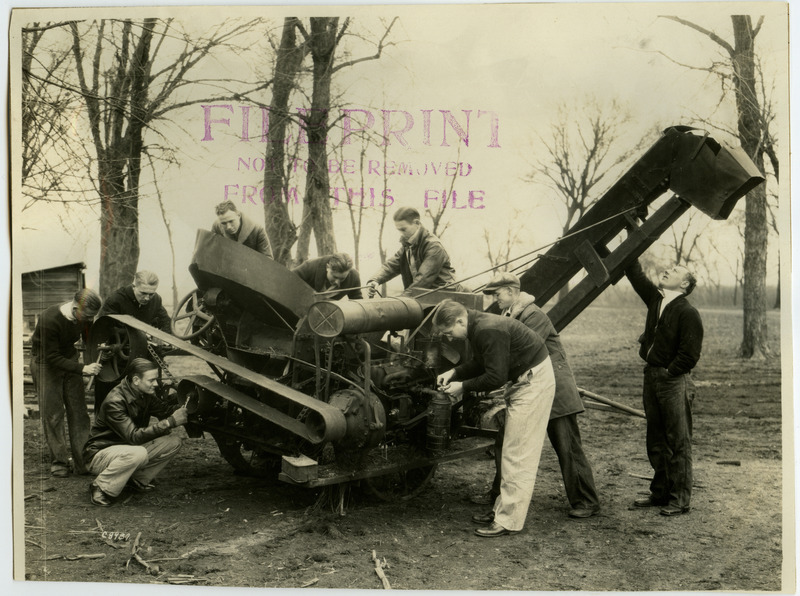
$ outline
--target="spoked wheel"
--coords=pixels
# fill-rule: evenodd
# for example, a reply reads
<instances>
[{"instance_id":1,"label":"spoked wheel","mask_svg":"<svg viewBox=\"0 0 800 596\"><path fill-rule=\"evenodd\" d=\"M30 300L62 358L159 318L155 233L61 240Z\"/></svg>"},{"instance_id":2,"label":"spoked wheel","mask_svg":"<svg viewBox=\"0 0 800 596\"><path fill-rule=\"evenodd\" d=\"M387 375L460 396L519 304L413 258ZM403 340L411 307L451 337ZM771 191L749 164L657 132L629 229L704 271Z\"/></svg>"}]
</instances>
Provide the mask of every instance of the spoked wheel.
<instances>
[{"instance_id":1,"label":"spoked wheel","mask_svg":"<svg viewBox=\"0 0 800 596\"><path fill-rule=\"evenodd\" d=\"M415 497L429 484L435 473L437 465L433 465L410 469L375 477L367 478L365 483L370 492L383 501L392 502L409 500Z\"/></svg>"},{"instance_id":2,"label":"spoked wheel","mask_svg":"<svg viewBox=\"0 0 800 596\"><path fill-rule=\"evenodd\" d=\"M212 433L222 456L234 469L237 474L260 477L277 477L281 464L280 458L272 454L263 454L256 450L251 449L238 440L218 433Z\"/></svg>"},{"instance_id":3,"label":"spoked wheel","mask_svg":"<svg viewBox=\"0 0 800 596\"><path fill-rule=\"evenodd\" d=\"M216 321L214 315L206 311L202 296L199 290L194 290L185 296L180 302L171 318L171 331L175 337L186 340L196 338L204 334L213 327ZM187 321L181 324L180 321Z\"/></svg>"},{"instance_id":4,"label":"spoked wheel","mask_svg":"<svg viewBox=\"0 0 800 596\"><path fill-rule=\"evenodd\" d=\"M128 327L108 317L100 317L92 326L88 342L88 360L96 363L102 352L103 356L99 361L104 365L97 377L100 381L113 382L124 376L129 362L136 357L147 357L147 337L143 332Z\"/></svg>"}]
</instances>

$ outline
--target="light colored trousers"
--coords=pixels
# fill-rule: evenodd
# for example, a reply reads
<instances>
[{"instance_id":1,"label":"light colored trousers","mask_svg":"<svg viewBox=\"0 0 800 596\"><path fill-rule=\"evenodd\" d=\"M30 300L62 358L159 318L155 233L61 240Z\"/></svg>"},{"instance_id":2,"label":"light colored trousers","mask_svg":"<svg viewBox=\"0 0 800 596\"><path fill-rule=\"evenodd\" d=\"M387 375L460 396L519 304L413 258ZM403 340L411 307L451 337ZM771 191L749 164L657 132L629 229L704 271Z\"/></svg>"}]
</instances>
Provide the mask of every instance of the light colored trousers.
<instances>
[{"instance_id":1,"label":"light colored trousers","mask_svg":"<svg viewBox=\"0 0 800 596\"><path fill-rule=\"evenodd\" d=\"M506 386L505 399L507 406L501 465L501 478L500 495L494 503L494 521L507 530L518 531L523 528L532 496L539 463L555 392L555 381L549 356L544 362L524 373L514 382Z\"/></svg>"},{"instance_id":2,"label":"light colored trousers","mask_svg":"<svg viewBox=\"0 0 800 596\"><path fill-rule=\"evenodd\" d=\"M142 483L147 484L154 479L177 453L181 446L181 439L177 435L169 434L157 438L142 445L113 445L97 452L92 459L88 467L90 472L97 475L94 483L110 496L115 497L121 493L128 481L132 477Z\"/></svg>"}]
</instances>

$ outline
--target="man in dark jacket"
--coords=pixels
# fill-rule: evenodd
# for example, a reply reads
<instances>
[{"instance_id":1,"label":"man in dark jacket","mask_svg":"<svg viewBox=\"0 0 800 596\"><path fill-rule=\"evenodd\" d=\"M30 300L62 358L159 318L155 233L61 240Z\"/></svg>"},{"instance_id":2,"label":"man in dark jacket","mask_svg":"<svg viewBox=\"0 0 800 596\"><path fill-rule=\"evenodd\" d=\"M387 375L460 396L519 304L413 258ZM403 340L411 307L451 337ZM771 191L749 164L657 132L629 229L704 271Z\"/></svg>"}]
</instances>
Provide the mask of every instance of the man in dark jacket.
<instances>
[{"instance_id":1,"label":"man in dark jacket","mask_svg":"<svg viewBox=\"0 0 800 596\"><path fill-rule=\"evenodd\" d=\"M558 333L549 318L534 302L534 296L520 290L520 279L512 273L503 272L495 275L483 290L484 294L493 295L495 301L488 311L517 319L545 339L546 346L553 366L556 386L554 399L547 427L547 434L559 460L566 494L571 507L569 516L575 518L585 518L599 513L600 507L591 466L583 450L576 414L584 411L583 403L578 392L577 386ZM498 433L495 447L496 475L488 496L488 501L492 503L499 494L501 479L502 433ZM504 415L502 411L497 413L501 423ZM472 499L481 503L484 499Z\"/></svg>"},{"instance_id":2,"label":"man in dark jacket","mask_svg":"<svg viewBox=\"0 0 800 596\"><path fill-rule=\"evenodd\" d=\"M507 408L502 459L502 481L499 495L491 512L472 517L474 522L489 525L476 530L476 534L483 537L494 537L519 532L524 525L534 486L549 414L555 390L555 383L552 366L543 338L518 321L511 318L470 310L453 300L444 300L438 307L433 319L434 332L451 339L467 339L474 355L471 360L439 375L436 382L443 391L457 400L466 392L483 392L503 388Z\"/></svg>"},{"instance_id":3,"label":"man in dark jacket","mask_svg":"<svg viewBox=\"0 0 800 596\"><path fill-rule=\"evenodd\" d=\"M320 298L330 300L338 300L346 296L350 299L362 299L361 284L359 273L353 267L352 257L345 253L338 253L331 255L307 261L292 271L317 292L325 294ZM341 287L342 291L336 292Z\"/></svg>"},{"instance_id":4,"label":"man in dark jacket","mask_svg":"<svg viewBox=\"0 0 800 596\"><path fill-rule=\"evenodd\" d=\"M215 209L217 219L212 225L213 232L242 244L273 259L273 252L266 232L262 226L257 225L241 213L232 201L226 201L217 205Z\"/></svg>"},{"instance_id":5,"label":"man in dark jacket","mask_svg":"<svg viewBox=\"0 0 800 596\"><path fill-rule=\"evenodd\" d=\"M69 460L71 451L74 471L79 474L85 474L86 470L82 456L82 449L89 434L90 421L86 405L83 375L97 375L101 369L100 363L81 364L75 344L80 339L86 339L91 322L101 307L101 298L93 291L85 287L76 293L73 300L64 304L49 307L40 315L31 339L30 369L38 399L44 437L50 453L50 471L52 476L61 478L69 476ZM65 413L71 450L67 448L65 437Z\"/></svg>"},{"instance_id":6,"label":"man in dark jacket","mask_svg":"<svg viewBox=\"0 0 800 596\"><path fill-rule=\"evenodd\" d=\"M159 282L158 276L150 271L140 271L136 273L132 284L118 289L108 297L100 311L99 316L119 314L129 315L147 324L171 334L171 319L163 305L161 296L156 292ZM116 384L116 382L106 382L97 378L94 386L95 414L98 412L103 401Z\"/></svg>"},{"instance_id":7,"label":"man in dark jacket","mask_svg":"<svg viewBox=\"0 0 800 596\"><path fill-rule=\"evenodd\" d=\"M634 505L638 507L661 506L661 515L670 516L689 512L692 486L692 405L695 395L695 387L690 374L700 356L703 337L703 326L699 313L685 298L696 286L696 278L685 267L676 266L662 272L657 285L648 279L638 261L625 271L633 288L646 304L648 309L644 334L640 338L640 355L646 363L644 369L643 400L647 421L646 442L648 457L655 473L650 486L651 496L635 500Z\"/></svg>"},{"instance_id":8,"label":"man in dark jacket","mask_svg":"<svg viewBox=\"0 0 800 596\"><path fill-rule=\"evenodd\" d=\"M447 286L445 290L466 292L470 291L455 282L455 271L451 266L449 257L447 252L439 239L422 226L419 213L415 208L403 207L394 212L393 218L396 228L401 234L401 249L385 263L377 274L371 277L367 284L372 287L369 291L369 297L375 296L378 286L400 275L405 289L404 294L413 288L432 289Z\"/></svg>"},{"instance_id":9,"label":"man in dark jacket","mask_svg":"<svg viewBox=\"0 0 800 596\"><path fill-rule=\"evenodd\" d=\"M188 419L187 409L174 405L168 405L155 395L159 367L144 358L135 358L130 362L128 375L112 390L96 415L83 454L90 473L97 475L90 487L90 501L97 506L110 506L112 499L120 494L126 485L136 491L145 492L154 488L151 482L177 453L181 446L181 439L171 433L171 429L184 425ZM158 422L150 424L151 417L158 418Z\"/></svg>"}]
</instances>

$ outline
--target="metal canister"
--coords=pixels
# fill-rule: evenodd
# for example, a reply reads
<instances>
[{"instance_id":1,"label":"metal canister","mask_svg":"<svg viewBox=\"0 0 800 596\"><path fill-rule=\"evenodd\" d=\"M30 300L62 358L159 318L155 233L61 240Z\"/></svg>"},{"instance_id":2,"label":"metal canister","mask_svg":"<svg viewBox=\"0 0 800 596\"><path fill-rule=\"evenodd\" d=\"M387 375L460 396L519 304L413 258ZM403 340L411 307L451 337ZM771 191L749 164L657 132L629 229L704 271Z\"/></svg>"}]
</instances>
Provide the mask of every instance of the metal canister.
<instances>
[{"instance_id":1,"label":"metal canister","mask_svg":"<svg viewBox=\"0 0 800 596\"><path fill-rule=\"evenodd\" d=\"M367 300L323 301L314 303L308 310L308 323L313 332L323 337L333 337L343 334L357 334L378 331L390 331L413 328L420 324L423 318L423 308L414 298L400 297Z\"/></svg>"},{"instance_id":2,"label":"metal canister","mask_svg":"<svg viewBox=\"0 0 800 596\"><path fill-rule=\"evenodd\" d=\"M426 445L430 454L434 456L442 454L447 448L449 444L450 430L450 424L452 408L450 400L448 396L442 392L437 392L429 404L428 411Z\"/></svg>"}]
</instances>

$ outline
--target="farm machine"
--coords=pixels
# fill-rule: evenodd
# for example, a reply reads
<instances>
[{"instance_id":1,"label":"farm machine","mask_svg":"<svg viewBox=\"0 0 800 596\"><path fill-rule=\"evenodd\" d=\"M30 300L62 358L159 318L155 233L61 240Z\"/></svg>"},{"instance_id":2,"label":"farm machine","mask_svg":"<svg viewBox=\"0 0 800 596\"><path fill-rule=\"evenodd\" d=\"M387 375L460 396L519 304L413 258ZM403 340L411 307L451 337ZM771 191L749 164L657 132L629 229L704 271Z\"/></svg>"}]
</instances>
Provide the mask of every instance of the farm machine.
<instances>
[{"instance_id":1,"label":"farm machine","mask_svg":"<svg viewBox=\"0 0 800 596\"><path fill-rule=\"evenodd\" d=\"M108 355L99 378L107 382L120 379L130 358L148 356L162 365L164 394L185 404L191 415L186 430L190 437L212 436L225 460L239 473L265 475L310 488L363 481L373 493L385 499L408 498L423 488L439 463L486 450L493 432L482 428L436 387L436 375L469 357L467 345L432 335L430 320L433 309L444 298L453 298L470 308L483 309L483 295L447 291L416 291L412 296L338 301L325 300L283 265L228 239L200 229L189 269L197 288L182 300L173 316L173 335L121 314L103 317L94 323L86 355L94 362L104 349ZM739 199L765 179L742 150L725 148L708 135L686 127L670 127L555 245L537 258L521 276L522 289L534 295L542 308L574 278L581 278L547 312L560 331L585 308L688 209L694 207L714 219L726 219ZM166 345L207 365L208 373L173 378L154 344Z\"/></svg>"}]
</instances>

